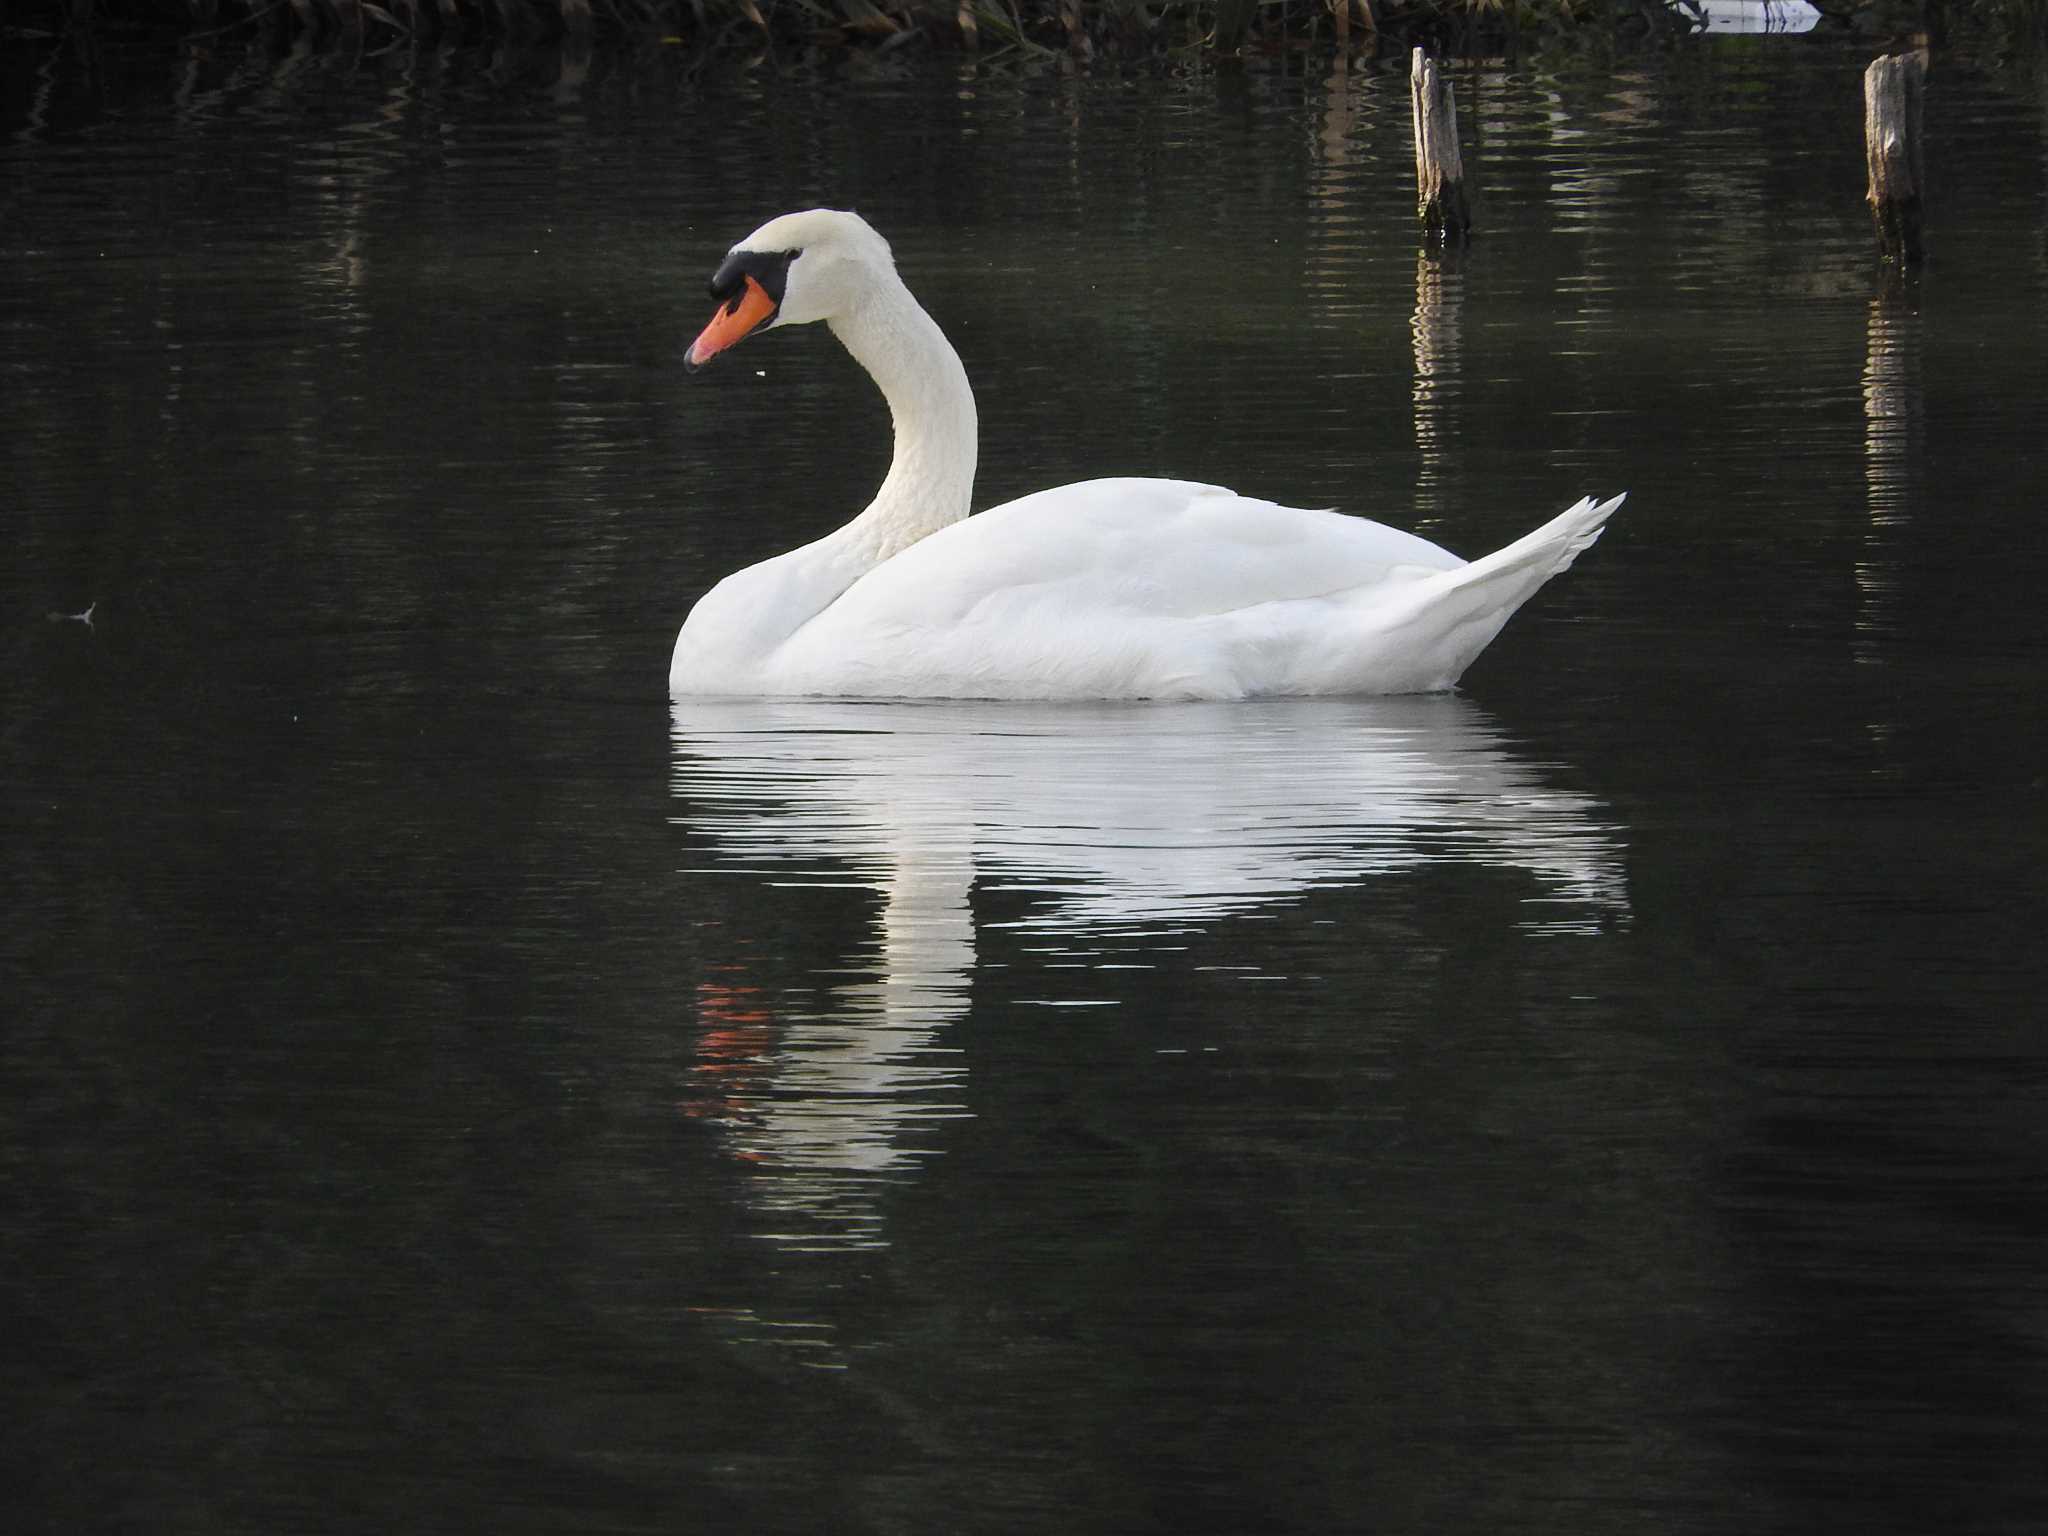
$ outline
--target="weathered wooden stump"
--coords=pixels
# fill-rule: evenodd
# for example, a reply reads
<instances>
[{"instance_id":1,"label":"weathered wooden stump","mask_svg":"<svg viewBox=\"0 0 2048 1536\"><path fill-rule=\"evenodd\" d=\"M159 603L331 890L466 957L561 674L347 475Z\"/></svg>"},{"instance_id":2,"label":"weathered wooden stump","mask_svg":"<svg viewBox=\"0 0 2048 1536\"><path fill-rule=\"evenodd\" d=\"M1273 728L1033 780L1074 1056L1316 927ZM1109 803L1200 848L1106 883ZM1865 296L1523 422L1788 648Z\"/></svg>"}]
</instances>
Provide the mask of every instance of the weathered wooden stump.
<instances>
[{"instance_id":1,"label":"weathered wooden stump","mask_svg":"<svg viewBox=\"0 0 2048 1536\"><path fill-rule=\"evenodd\" d=\"M1468 237L1471 226L1458 141L1454 95L1451 84L1440 76L1436 62L1419 46L1411 54L1411 102L1413 115L1418 189L1418 214L1428 239L1454 244Z\"/></svg>"},{"instance_id":2,"label":"weathered wooden stump","mask_svg":"<svg viewBox=\"0 0 2048 1536\"><path fill-rule=\"evenodd\" d=\"M1883 257L1902 264L1918 263L1923 257L1922 230L1925 177L1921 133L1928 53L1922 49L1875 59L1864 73L1865 139L1868 180L1867 195Z\"/></svg>"},{"instance_id":3,"label":"weathered wooden stump","mask_svg":"<svg viewBox=\"0 0 2048 1536\"><path fill-rule=\"evenodd\" d=\"M1335 35L1340 51L1349 49L1354 12L1363 31L1369 34L1377 32L1377 22L1369 0L1326 0L1333 19Z\"/></svg>"},{"instance_id":4,"label":"weathered wooden stump","mask_svg":"<svg viewBox=\"0 0 2048 1536\"><path fill-rule=\"evenodd\" d=\"M1212 13L1213 19L1212 44L1221 52L1234 53L1246 43L1252 24L1256 20L1259 7L1258 0L1215 0Z\"/></svg>"}]
</instances>

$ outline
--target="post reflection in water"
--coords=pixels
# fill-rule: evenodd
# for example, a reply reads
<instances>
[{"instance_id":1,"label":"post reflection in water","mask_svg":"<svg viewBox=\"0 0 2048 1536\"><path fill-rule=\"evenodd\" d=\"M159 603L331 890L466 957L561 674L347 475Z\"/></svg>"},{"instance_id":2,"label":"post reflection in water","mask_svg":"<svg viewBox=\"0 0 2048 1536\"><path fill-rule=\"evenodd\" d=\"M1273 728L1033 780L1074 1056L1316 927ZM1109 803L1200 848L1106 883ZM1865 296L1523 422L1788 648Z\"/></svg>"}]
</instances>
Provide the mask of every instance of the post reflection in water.
<instances>
[{"instance_id":1,"label":"post reflection in water","mask_svg":"<svg viewBox=\"0 0 2048 1536\"><path fill-rule=\"evenodd\" d=\"M749 1164L762 1235L802 1248L884 1244L879 1208L885 1188L939 1148L935 1123L971 1112L965 1060L945 1043L946 1026L965 1012L978 957L972 888L1023 899L1025 912L1005 937L1115 940L1120 958L1153 944L1178 951L1207 927L1329 886L1364 882L1451 860L1515 869L1534 878L1524 926L1539 932L1583 932L1627 918L1628 899L1620 831L1592 798L1554 787L1513 753L1481 710L1453 696L1146 707L690 700L673 706L676 820L710 859L693 871L717 905L716 880L745 879L771 886L850 885L882 896L873 948L847 958L816 1006L791 1008L736 969L699 989L700 1061L688 1108L726 1126L731 1154Z\"/></svg>"},{"instance_id":2,"label":"post reflection in water","mask_svg":"<svg viewBox=\"0 0 2048 1536\"><path fill-rule=\"evenodd\" d=\"M1434 528L1442 518L1447 467L1454 460L1457 424L1453 418L1459 390L1463 281L1455 266L1456 253L1418 249L1416 271L1416 296L1410 326L1414 373L1411 394L1414 435L1419 462L1416 493L1417 527Z\"/></svg>"},{"instance_id":3,"label":"post reflection in water","mask_svg":"<svg viewBox=\"0 0 2048 1536\"><path fill-rule=\"evenodd\" d=\"M1869 529L1854 568L1858 598L1856 656L1864 664L1880 661L1896 630L1903 529L1911 517L1916 488L1913 480L1924 457L1920 318L1909 290L1892 283L1871 299L1867 313L1865 362L1862 376L1864 469Z\"/></svg>"}]
</instances>

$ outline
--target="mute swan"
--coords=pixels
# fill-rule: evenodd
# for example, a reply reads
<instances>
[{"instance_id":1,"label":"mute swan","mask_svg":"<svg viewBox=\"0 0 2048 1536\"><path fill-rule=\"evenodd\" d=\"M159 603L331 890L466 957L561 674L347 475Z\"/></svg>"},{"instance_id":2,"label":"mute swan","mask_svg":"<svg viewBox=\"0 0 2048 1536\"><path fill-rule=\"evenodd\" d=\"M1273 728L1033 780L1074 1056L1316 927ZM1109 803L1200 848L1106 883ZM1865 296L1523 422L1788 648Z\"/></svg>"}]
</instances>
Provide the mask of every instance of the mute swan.
<instances>
[{"instance_id":1,"label":"mute swan","mask_svg":"<svg viewBox=\"0 0 2048 1536\"><path fill-rule=\"evenodd\" d=\"M968 517L978 447L975 401L959 356L898 275L887 242L855 213L814 209L774 218L733 247L709 284L718 309L685 355L693 371L755 331L822 320L882 389L893 419L894 460L878 492L859 515L823 538L725 577L688 613L672 657L670 695L798 695L1071 699L1197 698L1426 692L1449 688L1520 604L1592 542L1620 500L1585 500L1505 548L1469 564L1422 538L1353 516L1284 507L1204 484L1156 479L1097 479L1042 491Z\"/></svg>"}]
</instances>

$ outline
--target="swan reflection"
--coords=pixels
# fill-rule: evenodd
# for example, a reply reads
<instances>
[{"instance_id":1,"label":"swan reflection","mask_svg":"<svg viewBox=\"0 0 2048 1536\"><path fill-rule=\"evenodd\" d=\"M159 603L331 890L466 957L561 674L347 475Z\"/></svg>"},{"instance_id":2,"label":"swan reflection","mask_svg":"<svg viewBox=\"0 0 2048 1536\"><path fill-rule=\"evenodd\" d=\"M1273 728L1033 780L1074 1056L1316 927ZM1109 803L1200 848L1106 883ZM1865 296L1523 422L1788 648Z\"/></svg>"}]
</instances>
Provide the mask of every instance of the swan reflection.
<instances>
[{"instance_id":1,"label":"swan reflection","mask_svg":"<svg viewBox=\"0 0 2048 1536\"><path fill-rule=\"evenodd\" d=\"M923 1122L966 1114L965 1063L945 1042L945 1024L964 1013L978 955L971 892L1009 892L1010 929L1075 941L1116 940L1122 956L1324 887L1354 884L1446 860L1516 869L1533 876L1524 925L1542 931L1584 931L1626 914L1627 896L1619 831L1590 797L1547 785L1537 767L1514 757L1482 710L1455 696L1158 707L815 701L685 700L674 705L675 789L697 876L784 886L851 885L880 895L872 946L811 994L752 973L740 956L700 987L701 1051L689 1109L722 1122L734 1153L755 1169L757 1203L779 1239L800 1245L880 1242L880 1195L937 1141Z\"/></svg>"}]
</instances>

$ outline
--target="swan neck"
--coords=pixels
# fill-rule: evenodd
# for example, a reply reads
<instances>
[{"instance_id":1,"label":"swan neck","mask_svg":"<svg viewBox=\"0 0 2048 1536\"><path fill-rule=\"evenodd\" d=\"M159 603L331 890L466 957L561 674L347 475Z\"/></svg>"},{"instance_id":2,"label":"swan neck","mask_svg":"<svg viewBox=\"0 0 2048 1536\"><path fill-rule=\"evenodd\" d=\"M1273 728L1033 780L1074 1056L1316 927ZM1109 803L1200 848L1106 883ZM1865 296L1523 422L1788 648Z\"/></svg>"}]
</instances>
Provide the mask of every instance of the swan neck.
<instances>
[{"instance_id":1,"label":"swan neck","mask_svg":"<svg viewBox=\"0 0 2048 1536\"><path fill-rule=\"evenodd\" d=\"M894 444L890 470L872 503L843 532L877 564L925 536L968 515L976 466L978 423L973 395L962 362L938 325L891 270L861 304L829 321L832 331L879 386L891 413Z\"/></svg>"}]
</instances>

